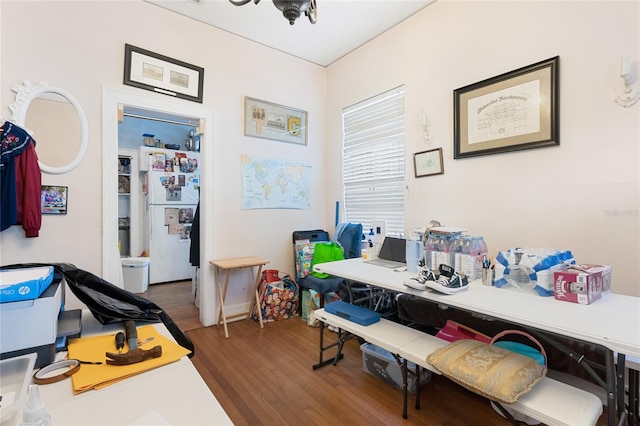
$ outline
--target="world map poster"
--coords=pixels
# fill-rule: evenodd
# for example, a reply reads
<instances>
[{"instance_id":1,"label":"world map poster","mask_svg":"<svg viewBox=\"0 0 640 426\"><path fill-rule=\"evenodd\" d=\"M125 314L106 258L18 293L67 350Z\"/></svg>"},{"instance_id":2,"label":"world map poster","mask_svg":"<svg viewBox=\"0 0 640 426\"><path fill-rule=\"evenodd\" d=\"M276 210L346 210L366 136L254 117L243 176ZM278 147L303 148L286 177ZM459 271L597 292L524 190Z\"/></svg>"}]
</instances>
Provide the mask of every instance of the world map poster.
<instances>
[{"instance_id":1,"label":"world map poster","mask_svg":"<svg viewBox=\"0 0 640 426\"><path fill-rule=\"evenodd\" d=\"M242 209L295 209L310 210L310 186L311 166L300 162L279 159L258 157L246 154L241 154L242 182Z\"/></svg>"}]
</instances>

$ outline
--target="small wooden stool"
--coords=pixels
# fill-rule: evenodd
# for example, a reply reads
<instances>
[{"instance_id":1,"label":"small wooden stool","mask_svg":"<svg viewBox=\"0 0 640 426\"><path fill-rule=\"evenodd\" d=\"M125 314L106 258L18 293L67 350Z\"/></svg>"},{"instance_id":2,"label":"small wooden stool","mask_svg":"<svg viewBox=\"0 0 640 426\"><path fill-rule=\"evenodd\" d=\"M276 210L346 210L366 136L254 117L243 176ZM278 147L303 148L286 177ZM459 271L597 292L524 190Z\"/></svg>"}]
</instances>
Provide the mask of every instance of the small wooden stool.
<instances>
[{"instance_id":1,"label":"small wooden stool","mask_svg":"<svg viewBox=\"0 0 640 426\"><path fill-rule=\"evenodd\" d=\"M221 304L218 319L218 325L222 319L224 327L225 337L228 338L227 318L224 311L224 305L231 272L235 269L258 267L254 282L255 303L257 303L260 327L264 328L262 314L259 308L260 304L258 288L260 282L262 269L265 264L269 263L269 260L253 256L251 257L244 257L213 260L209 262L214 266L218 290ZM226 271L226 275L223 288L221 285L221 271ZM248 313L240 313L233 316L231 318L251 313L253 307L253 303Z\"/></svg>"}]
</instances>

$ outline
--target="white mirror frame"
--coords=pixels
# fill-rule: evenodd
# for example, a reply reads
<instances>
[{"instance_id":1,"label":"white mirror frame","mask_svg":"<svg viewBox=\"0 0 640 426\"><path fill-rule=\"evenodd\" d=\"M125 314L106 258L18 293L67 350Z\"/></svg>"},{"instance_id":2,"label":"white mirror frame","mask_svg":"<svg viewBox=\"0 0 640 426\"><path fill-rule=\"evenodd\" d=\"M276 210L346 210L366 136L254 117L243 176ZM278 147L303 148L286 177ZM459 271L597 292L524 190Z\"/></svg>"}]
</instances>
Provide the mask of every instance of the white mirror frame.
<instances>
[{"instance_id":1,"label":"white mirror frame","mask_svg":"<svg viewBox=\"0 0 640 426\"><path fill-rule=\"evenodd\" d=\"M12 90L16 93L16 101L9 107L13 114L11 121L24 128L27 111L31 102L43 94L50 93L57 94L65 98L75 109L80 122L81 137L80 146L76 157L70 162L65 165L58 167L49 166L38 160L41 171L50 174L64 174L74 169L83 160L87 150L88 142L88 125L86 116L82 107L74 97L67 90L52 86L45 82L41 82L34 86L28 79L24 84L15 86Z\"/></svg>"}]
</instances>

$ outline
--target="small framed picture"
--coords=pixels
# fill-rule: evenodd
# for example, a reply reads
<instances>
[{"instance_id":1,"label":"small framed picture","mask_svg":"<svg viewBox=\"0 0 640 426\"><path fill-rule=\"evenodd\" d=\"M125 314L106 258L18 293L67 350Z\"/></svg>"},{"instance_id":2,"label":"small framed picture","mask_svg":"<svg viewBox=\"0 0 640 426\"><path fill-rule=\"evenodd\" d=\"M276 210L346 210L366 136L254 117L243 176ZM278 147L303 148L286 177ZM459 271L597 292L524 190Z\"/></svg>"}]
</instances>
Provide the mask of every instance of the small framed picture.
<instances>
[{"instance_id":1,"label":"small framed picture","mask_svg":"<svg viewBox=\"0 0 640 426\"><path fill-rule=\"evenodd\" d=\"M41 204L42 214L67 214L68 190L68 186L47 186L43 185L41 188Z\"/></svg>"},{"instance_id":2,"label":"small framed picture","mask_svg":"<svg viewBox=\"0 0 640 426\"><path fill-rule=\"evenodd\" d=\"M414 154L414 169L416 178L442 174L444 173L443 160L442 148L438 148L431 150L420 152Z\"/></svg>"}]
</instances>

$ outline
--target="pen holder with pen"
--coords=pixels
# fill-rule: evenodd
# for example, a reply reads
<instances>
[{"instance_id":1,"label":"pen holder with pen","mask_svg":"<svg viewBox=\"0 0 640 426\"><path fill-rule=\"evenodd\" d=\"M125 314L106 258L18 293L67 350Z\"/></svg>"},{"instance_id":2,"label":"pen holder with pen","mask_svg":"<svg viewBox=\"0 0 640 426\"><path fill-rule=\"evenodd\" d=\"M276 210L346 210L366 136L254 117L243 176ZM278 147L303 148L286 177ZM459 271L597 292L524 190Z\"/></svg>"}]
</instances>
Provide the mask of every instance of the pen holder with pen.
<instances>
[{"instance_id":1,"label":"pen holder with pen","mask_svg":"<svg viewBox=\"0 0 640 426\"><path fill-rule=\"evenodd\" d=\"M495 269L493 268L489 268L483 267L482 270L482 284L488 286L493 286L495 277Z\"/></svg>"}]
</instances>

